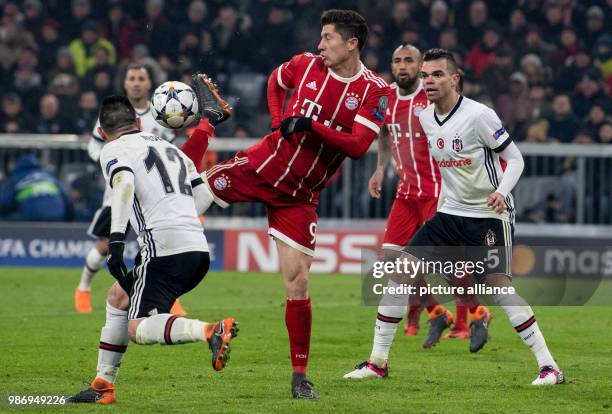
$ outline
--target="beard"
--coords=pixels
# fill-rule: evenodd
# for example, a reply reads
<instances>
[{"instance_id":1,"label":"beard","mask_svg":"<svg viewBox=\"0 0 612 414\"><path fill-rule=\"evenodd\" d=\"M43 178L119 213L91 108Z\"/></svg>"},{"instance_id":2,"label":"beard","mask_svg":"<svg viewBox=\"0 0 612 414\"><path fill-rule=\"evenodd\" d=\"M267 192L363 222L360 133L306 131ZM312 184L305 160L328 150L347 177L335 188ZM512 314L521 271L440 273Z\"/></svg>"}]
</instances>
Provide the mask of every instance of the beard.
<instances>
[{"instance_id":1,"label":"beard","mask_svg":"<svg viewBox=\"0 0 612 414\"><path fill-rule=\"evenodd\" d=\"M396 78L395 77L395 81L398 87L402 89L411 89L417 81L417 77L407 77L406 79L400 80Z\"/></svg>"}]
</instances>

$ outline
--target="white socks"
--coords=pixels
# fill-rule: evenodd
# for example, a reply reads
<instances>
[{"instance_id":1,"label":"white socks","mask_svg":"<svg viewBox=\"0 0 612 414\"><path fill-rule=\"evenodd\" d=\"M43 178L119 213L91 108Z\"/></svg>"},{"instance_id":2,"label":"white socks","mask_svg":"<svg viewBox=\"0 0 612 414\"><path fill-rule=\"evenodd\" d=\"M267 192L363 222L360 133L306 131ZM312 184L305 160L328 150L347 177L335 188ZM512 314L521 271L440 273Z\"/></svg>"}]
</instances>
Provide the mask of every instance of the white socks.
<instances>
[{"instance_id":1,"label":"white socks","mask_svg":"<svg viewBox=\"0 0 612 414\"><path fill-rule=\"evenodd\" d=\"M101 332L99 348L97 372L97 376L109 382L114 383L124 354L127 348L128 342L128 326L127 311L121 310L113 307L107 301L106 310L106 323Z\"/></svg>"},{"instance_id":2,"label":"white socks","mask_svg":"<svg viewBox=\"0 0 612 414\"><path fill-rule=\"evenodd\" d=\"M408 295L400 294L391 295L386 293L381 300L378 307L378 311L374 333L373 346L370 360L377 365L381 367L385 364L388 359L389 352L399 323L407 311ZM387 286L393 288L401 286L392 280L389 280Z\"/></svg>"},{"instance_id":3,"label":"white socks","mask_svg":"<svg viewBox=\"0 0 612 414\"><path fill-rule=\"evenodd\" d=\"M548 348L544 337L537 324L535 316L530 306L519 296L515 294L511 297L507 296L498 296L494 299L505 311L512 325L523 342L526 345L530 348L534 355L540 368L544 366L551 366L556 369L559 369ZM518 303L525 303L519 307ZM504 304L505 303L512 303L512 305Z\"/></svg>"},{"instance_id":4,"label":"white socks","mask_svg":"<svg viewBox=\"0 0 612 414\"><path fill-rule=\"evenodd\" d=\"M85 265L83 269L78 289L82 291L89 291L90 289L91 282L96 272L100 270L104 265L106 257L101 255L95 246L91 248L91 249L87 255Z\"/></svg>"},{"instance_id":5,"label":"white socks","mask_svg":"<svg viewBox=\"0 0 612 414\"><path fill-rule=\"evenodd\" d=\"M187 343L201 341L205 341L204 330L205 322L197 320L180 317L170 314L157 314L144 319L138 326L136 333L136 343L143 345L156 344L165 344L170 345Z\"/></svg>"}]
</instances>

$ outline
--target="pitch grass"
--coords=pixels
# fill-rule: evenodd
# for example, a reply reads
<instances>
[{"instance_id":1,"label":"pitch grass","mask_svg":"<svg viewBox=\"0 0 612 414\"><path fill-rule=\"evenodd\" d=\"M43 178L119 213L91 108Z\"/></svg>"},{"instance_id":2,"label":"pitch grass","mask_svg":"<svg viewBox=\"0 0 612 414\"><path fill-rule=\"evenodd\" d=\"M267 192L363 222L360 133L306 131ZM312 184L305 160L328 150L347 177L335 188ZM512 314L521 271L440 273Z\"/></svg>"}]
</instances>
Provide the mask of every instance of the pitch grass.
<instances>
[{"instance_id":1,"label":"pitch grass","mask_svg":"<svg viewBox=\"0 0 612 414\"><path fill-rule=\"evenodd\" d=\"M331 275L312 277L313 329L309 376L321 394L321 401L297 401L290 398L288 342L284 324L284 304L282 283L278 275L256 274L211 273L200 286L182 299L191 316L212 320L231 315L240 321L240 335L235 339L230 365L221 374L212 371L209 351L201 343L170 347L129 345L117 384L118 404L112 407L89 405L23 409L28 412L68 412L173 413L194 412L265 413L270 412L401 413L551 413L564 412L579 413L612 412L612 349L610 308L581 307L567 308L536 307L539 323L548 338L548 344L563 368L568 379L567 386L536 388L529 385L538 373L532 356L516 336L501 309L494 309L495 318L491 326L491 342L479 354L469 354L467 342L444 342L432 350L421 350L423 330L416 339L399 335L391 353L390 378L386 380L348 381L341 376L369 355L376 308L359 305L359 277ZM80 273L74 269L1 269L0 339L0 412L16 412L20 410L6 407L6 395L67 395L82 389L95 373L99 332L104 320L104 296L112 278L105 271L96 277L93 287L94 314L78 315L73 312L73 291Z\"/></svg>"}]
</instances>

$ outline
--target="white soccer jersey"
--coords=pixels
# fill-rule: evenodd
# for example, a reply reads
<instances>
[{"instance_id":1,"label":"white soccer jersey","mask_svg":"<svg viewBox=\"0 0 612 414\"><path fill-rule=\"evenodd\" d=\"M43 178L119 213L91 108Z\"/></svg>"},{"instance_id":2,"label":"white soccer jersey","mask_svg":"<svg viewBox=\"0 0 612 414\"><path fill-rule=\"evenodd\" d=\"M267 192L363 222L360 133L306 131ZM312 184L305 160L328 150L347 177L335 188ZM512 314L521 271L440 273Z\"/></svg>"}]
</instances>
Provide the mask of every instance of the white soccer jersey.
<instances>
[{"instance_id":1,"label":"white soccer jersey","mask_svg":"<svg viewBox=\"0 0 612 414\"><path fill-rule=\"evenodd\" d=\"M449 214L470 217L497 218L505 221L514 222L514 205L511 193L506 198L506 211L500 215L487 205L487 197L497 189L503 174L499 154L512 140L495 112L486 106L461 95L456 105L446 117L441 119L435 112L433 103L422 111L419 117L422 126L428 138L430 152L438 164L442 176L444 201L438 211Z\"/></svg>"},{"instance_id":2,"label":"white soccer jersey","mask_svg":"<svg viewBox=\"0 0 612 414\"><path fill-rule=\"evenodd\" d=\"M208 251L208 245L198 218L192 192L192 182L200 182L201 178L191 160L175 146L152 134L135 131L106 144L100 155L100 162L106 182L110 184L115 173L126 170L134 173L135 195L129 222L138 235L138 241L142 252L150 257L166 256L191 251Z\"/></svg>"},{"instance_id":3,"label":"white soccer jersey","mask_svg":"<svg viewBox=\"0 0 612 414\"><path fill-rule=\"evenodd\" d=\"M142 112L140 112L135 108L137 117L140 119L142 131L158 136L169 142L173 142L175 138L175 135L173 130L166 128L156 122L149 108ZM98 162L100 157L100 153L105 144L105 142L98 132L100 125L99 119L98 118L92 132L92 137L89 142L88 147L88 153L91 159ZM103 206L110 206L110 190L108 186L106 186L103 199Z\"/></svg>"}]
</instances>

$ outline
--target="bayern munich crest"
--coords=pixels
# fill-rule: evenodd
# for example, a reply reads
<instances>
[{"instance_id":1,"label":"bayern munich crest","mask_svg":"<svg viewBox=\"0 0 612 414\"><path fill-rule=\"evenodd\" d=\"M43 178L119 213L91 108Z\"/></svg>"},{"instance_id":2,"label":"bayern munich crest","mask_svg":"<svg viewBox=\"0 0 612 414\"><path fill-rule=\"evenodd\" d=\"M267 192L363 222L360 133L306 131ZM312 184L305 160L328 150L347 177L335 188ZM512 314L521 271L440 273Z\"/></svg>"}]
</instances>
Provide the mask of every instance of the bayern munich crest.
<instances>
[{"instance_id":1,"label":"bayern munich crest","mask_svg":"<svg viewBox=\"0 0 612 414\"><path fill-rule=\"evenodd\" d=\"M416 117L419 117L424 108L422 105L416 104L415 104L413 112Z\"/></svg>"},{"instance_id":2,"label":"bayern munich crest","mask_svg":"<svg viewBox=\"0 0 612 414\"><path fill-rule=\"evenodd\" d=\"M222 175L214 179L213 185L215 189L220 191L223 190L228 187L230 183L228 179L225 175Z\"/></svg>"},{"instance_id":3,"label":"bayern munich crest","mask_svg":"<svg viewBox=\"0 0 612 414\"><path fill-rule=\"evenodd\" d=\"M345 101L345 107L349 110L354 110L358 108L359 106L359 98L357 94L353 93L349 93L346 98Z\"/></svg>"}]
</instances>

